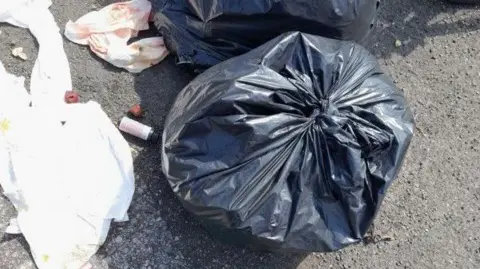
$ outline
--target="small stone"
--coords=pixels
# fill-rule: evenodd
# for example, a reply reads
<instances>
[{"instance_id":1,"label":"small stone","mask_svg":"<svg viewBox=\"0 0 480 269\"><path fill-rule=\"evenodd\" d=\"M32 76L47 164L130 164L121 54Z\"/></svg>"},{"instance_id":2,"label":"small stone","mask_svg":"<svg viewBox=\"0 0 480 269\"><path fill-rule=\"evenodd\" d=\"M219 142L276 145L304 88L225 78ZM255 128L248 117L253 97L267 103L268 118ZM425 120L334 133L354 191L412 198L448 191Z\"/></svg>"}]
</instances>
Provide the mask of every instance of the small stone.
<instances>
[{"instance_id":1,"label":"small stone","mask_svg":"<svg viewBox=\"0 0 480 269\"><path fill-rule=\"evenodd\" d=\"M397 39L395 42L395 47L397 47L397 48L402 46L402 42L401 41Z\"/></svg>"},{"instance_id":2,"label":"small stone","mask_svg":"<svg viewBox=\"0 0 480 269\"><path fill-rule=\"evenodd\" d=\"M137 245L141 245L141 241L137 238L133 238L132 242Z\"/></svg>"},{"instance_id":3,"label":"small stone","mask_svg":"<svg viewBox=\"0 0 480 269\"><path fill-rule=\"evenodd\" d=\"M394 239L394 237L390 236L383 236L382 239L382 241L386 241L387 242L395 240Z\"/></svg>"},{"instance_id":4,"label":"small stone","mask_svg":"<svg viewBox=\"0 0 480 269\"><path fill-rule=\"evenodd\" d=\"M174 239L175 241L179 241L180 239L180 237L179 236L175 236Z\"/></svg>"},{"instance_id":5,"label":"small stone","mask_svg":"<svg viewBox=\"0 0 480 269\"><path fill-rule=\"evenodd\" d=\"M115 238L115 242L117 243L121 243L123 241L122 237L119 236Z\"/></svg>"}]
</instances>

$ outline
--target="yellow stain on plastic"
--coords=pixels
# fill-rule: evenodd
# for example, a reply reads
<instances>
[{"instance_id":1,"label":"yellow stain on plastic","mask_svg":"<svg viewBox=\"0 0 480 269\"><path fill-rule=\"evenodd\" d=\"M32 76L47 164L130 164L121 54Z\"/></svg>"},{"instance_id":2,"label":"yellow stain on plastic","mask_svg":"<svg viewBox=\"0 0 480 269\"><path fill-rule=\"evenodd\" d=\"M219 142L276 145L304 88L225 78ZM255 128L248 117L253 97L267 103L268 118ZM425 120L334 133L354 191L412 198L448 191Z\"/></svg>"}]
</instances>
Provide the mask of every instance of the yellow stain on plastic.
<instances>
[{"instance_id":1,"label":"yellow stain on plastic","mask_svg":"<svg viewBox=\"0 0 480 269\"><path fill-rule=\"evenodd\" d=\"M43 262L48 263L49 257L50 259L49 255L46 255L46 254L42 256L42 258Z\"/></svg>"},{"instance_id":2,"label":"yellow stain on plastic","mask_svg":"<svg viewBox=\"0 0 480 269\"><path fill-rule=\"evenodd\" d=\"M8 119L4 119L0 121L0 133L1 131L4 135L10 128L10 121Z\"/></svg>"}]
</instances>

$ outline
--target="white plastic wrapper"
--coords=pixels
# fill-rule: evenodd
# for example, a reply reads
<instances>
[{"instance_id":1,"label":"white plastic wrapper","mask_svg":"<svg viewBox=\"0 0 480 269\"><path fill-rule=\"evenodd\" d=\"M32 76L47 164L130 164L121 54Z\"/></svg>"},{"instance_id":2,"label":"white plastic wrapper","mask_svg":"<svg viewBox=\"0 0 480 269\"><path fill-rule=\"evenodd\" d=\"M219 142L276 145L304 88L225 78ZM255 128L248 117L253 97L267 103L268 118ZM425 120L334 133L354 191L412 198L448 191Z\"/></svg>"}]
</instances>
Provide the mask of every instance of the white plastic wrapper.
<instances>
[{"instance_id":1,"label":"white plastic wrapper","mask_svg":"<svg viewBox=\"0 0 480 269\"><path fill-rule=\"evenodd\" d=\"M98 11L93 11L84 15L75 22L69 21L65 27L65 36L71 41L83 45L89 45L90 49L98 56L116 67L123 68L133 73L137 73L162 61L169 53L164 44L163 37L152 37L142 39L127 45L127 43L132 37L136 37L140 31L149 29L148 21L151 10L151 3L146 0L133 0L125 2L114 3L103 8Z\"/></svg>"},{"instance_id":2,"label":"white plastic wrapper","mask_svg":"<svg viewBox=\"0 0 480 269\"><path fill-rule=\"evenodd\" d=\"M78 269L85 265L105 241L112 220L123 221L128 219L127 213L134 191L134 178L133 163L129 145L97 103L91 102L84 104L65 104L63 99L66 91L71 90L71 80L68 62L63 47L61 35L52 15L48 9L52 2L45 0L2 0L0 4L0 21L29 29L37 39L40 49L31 77L31 95L24 87L24 78L9 74L0 63L0 140L0 185L18 212L17 218L11 221L6 232L23 234L28 242L37 266L41 269Z\"/></svg>"}]
</instances>

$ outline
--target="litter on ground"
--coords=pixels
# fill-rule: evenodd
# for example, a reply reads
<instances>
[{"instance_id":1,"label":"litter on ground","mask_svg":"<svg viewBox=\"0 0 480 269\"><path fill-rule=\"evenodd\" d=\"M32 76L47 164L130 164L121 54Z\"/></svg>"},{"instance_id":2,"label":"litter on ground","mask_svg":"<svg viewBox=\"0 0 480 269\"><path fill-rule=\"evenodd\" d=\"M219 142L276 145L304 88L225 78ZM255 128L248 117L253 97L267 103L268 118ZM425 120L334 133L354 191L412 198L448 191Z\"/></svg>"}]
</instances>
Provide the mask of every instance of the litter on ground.
<instances>
[{"instance_id":1,"label":"litter on ground","mask_svg":"<svg viewBox=\"0 0 480 269\"><path fill-rule=\"evenodd\" d=\"M23 52L23 48L21 47L17 47L12 50L12 55L23 60L28 60L28 56Z\"/></svg>"},{"instance_id":2,"label":"litter on ground","mask_svg":"<svg viewBox=\"0 0 480 269\"><path fill-rule=\"evenodd\" d=\"M88 264L89 259L105 241L112 220L121 221L128 220L127 212L134 192L134 178L133 163L129 145L98 104L92 101L84 104L67 104L64 100L66 92L72 89L69 65L63 47L63 41L53 17L48 8L52 3L48 0L0 1L0 20L19 27L28 28L39 44L39 54L32 71L30 93L24 87L25 78L8 73L0 61L0 80L2 84L0 91L0 184L5 194L17 211L17 217L11 220L6 232L15 234L21 233L25 236L36 264L41 269L77 269Z\"/></svg>"},{"instance_id":3,"label":"litter on ground","mask_svg":"<svg viewBox=\"0 0 480 269\"><path fill-rule=\"evenodd\" d=\"M132 37L136 37L140 31L149 29L148 21L151 10L151 3L146 0L134 0L129 2L115 3L107 6L97 11L93 11L83 16L74 22L70 21L65 25L65 36L70 40L75 43L83 45L89 45L91 50L98 56L116 67L123 68L133 73L137 73L162 61L169 53L165 46L162 37L155 37L145 38L127 45L127 43Z\"/></svg>"}]
</instances>

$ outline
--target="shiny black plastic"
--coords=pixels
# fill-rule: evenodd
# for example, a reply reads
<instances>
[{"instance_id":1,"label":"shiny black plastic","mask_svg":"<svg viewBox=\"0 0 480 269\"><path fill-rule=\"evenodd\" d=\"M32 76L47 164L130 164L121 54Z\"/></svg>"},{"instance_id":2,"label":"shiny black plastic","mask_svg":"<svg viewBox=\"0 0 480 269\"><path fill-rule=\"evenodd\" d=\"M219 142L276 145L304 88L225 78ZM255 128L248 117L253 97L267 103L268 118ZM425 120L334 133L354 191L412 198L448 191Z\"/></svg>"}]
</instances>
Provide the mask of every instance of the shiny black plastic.
<instances>
[{"instance_id":1,"label":"shiny black plastic","mask_svg":"<svg viewBox=\"0 0 480 269\"><path fill-rule=\"evenodd\" d=\"M182 90L175 101L166 121L163 136L162 162L164 172L172 188L187 210L193 213L212 234L225 241L272 251L320 252L333 251L361 240L372 222L389 187L398 173L413 134L414 120L402 94L381 70L375 58L366 49L352 42L340 41L299 33L287 33L248 53L217 65L201 74Z\"/></svg>"},{"instance_id":2,"label":"shiny black plastic","mask_svg":"<svg viewBox=\"0 0 480 269\"><path fill-rule=\"evenodd\" d=\"M288 31L299 31L331 38L343 40L362 41L367 35L374 22L375 15L379 0L187 0L167 0L155 15L155 24L165 38L167 47L178 55L178 62L198 70L212 66L222 61L245 53Z\"/></svg>"}]
</instances>

